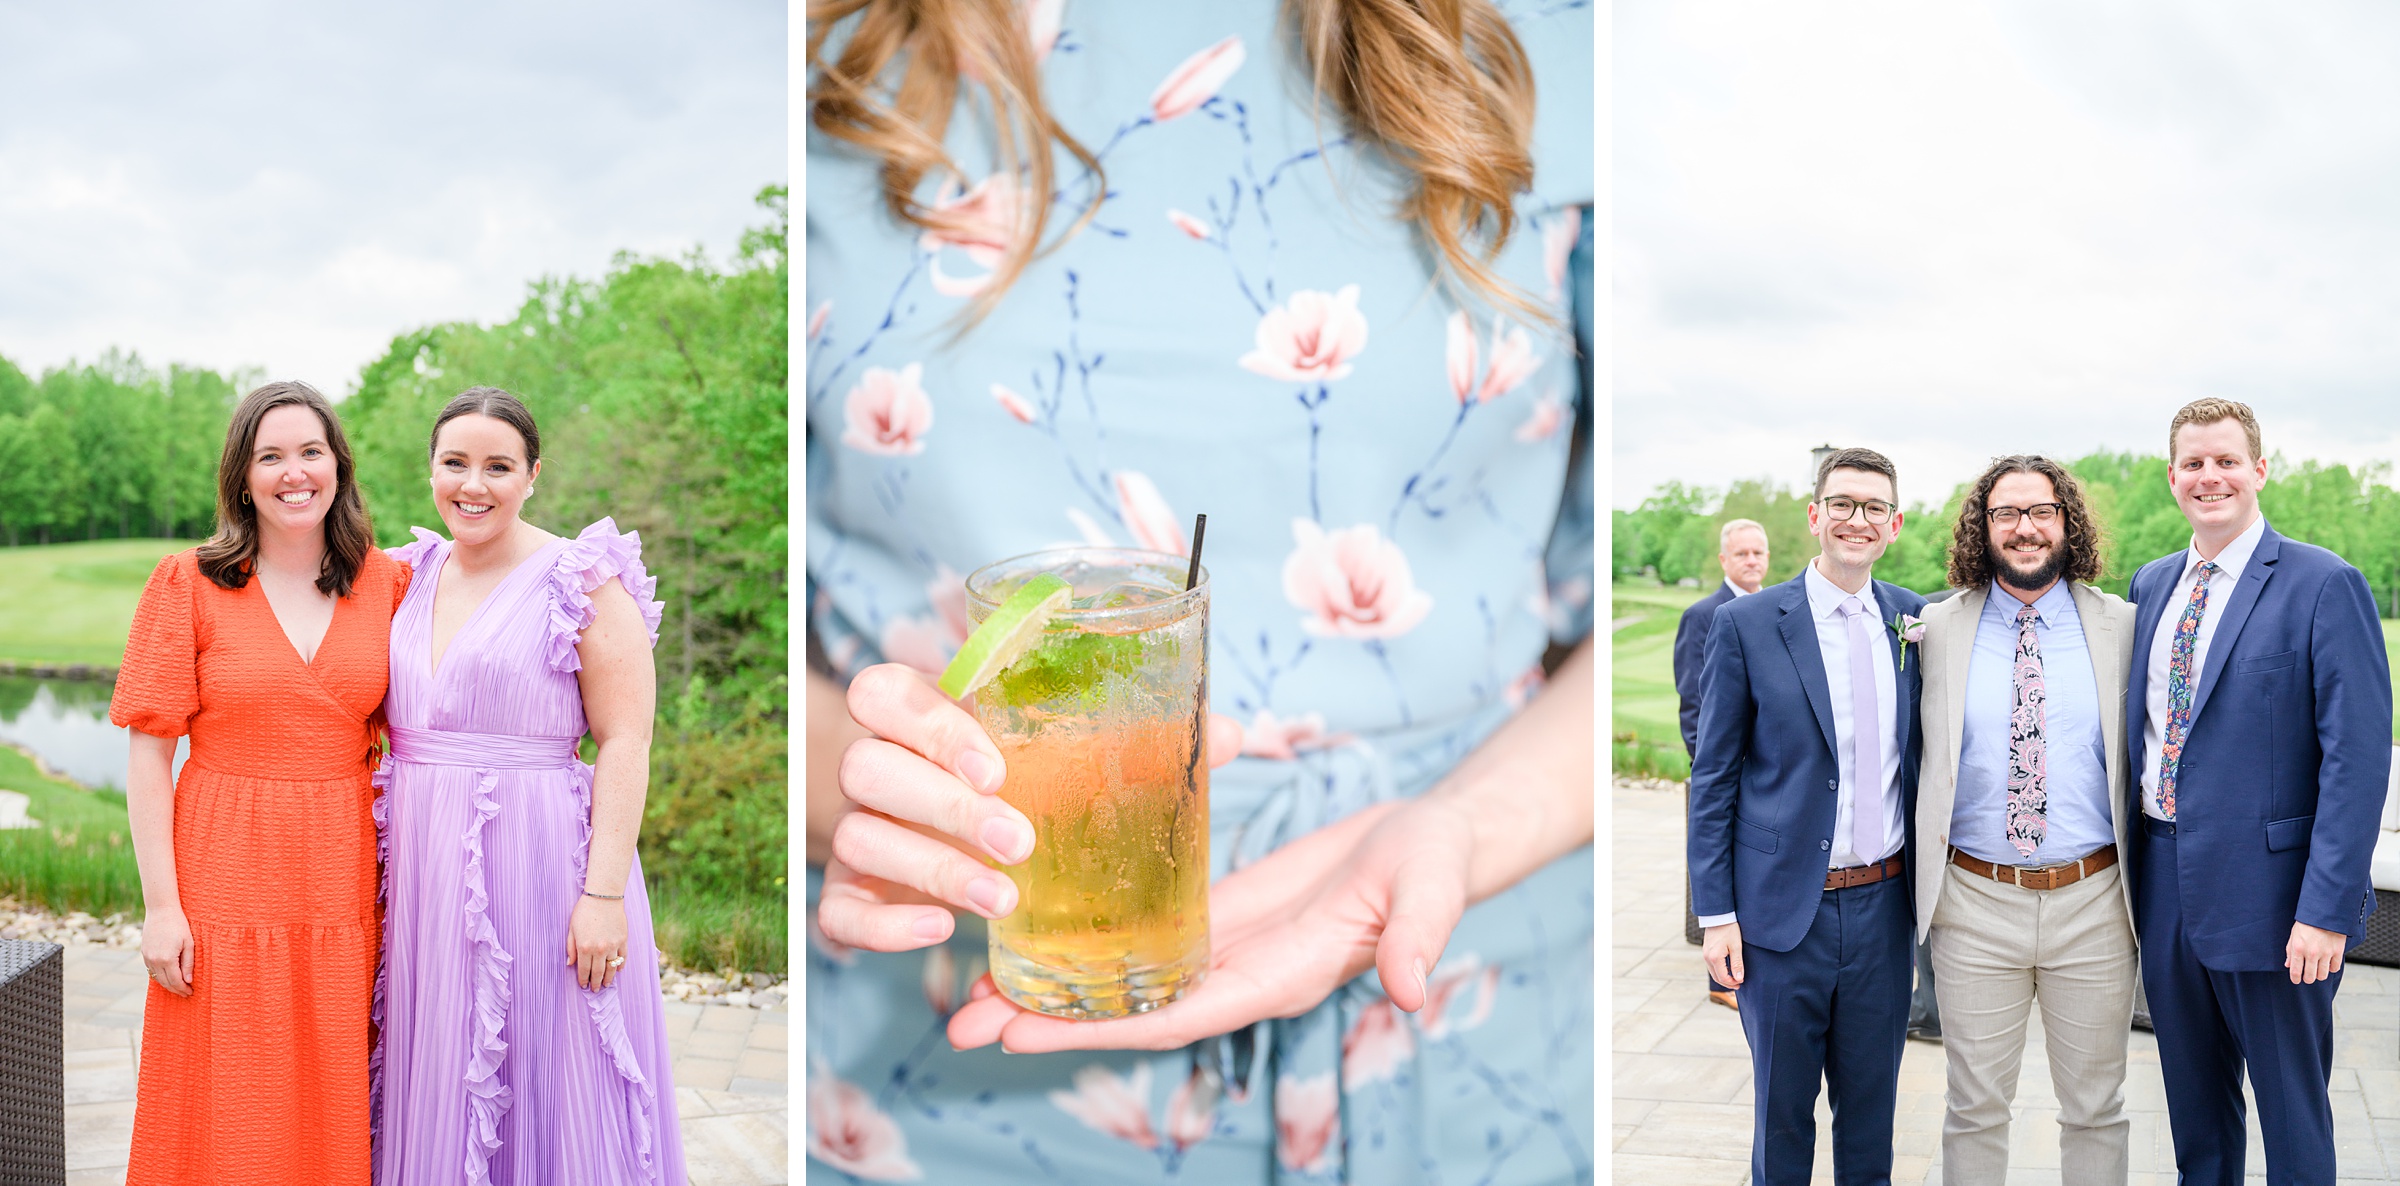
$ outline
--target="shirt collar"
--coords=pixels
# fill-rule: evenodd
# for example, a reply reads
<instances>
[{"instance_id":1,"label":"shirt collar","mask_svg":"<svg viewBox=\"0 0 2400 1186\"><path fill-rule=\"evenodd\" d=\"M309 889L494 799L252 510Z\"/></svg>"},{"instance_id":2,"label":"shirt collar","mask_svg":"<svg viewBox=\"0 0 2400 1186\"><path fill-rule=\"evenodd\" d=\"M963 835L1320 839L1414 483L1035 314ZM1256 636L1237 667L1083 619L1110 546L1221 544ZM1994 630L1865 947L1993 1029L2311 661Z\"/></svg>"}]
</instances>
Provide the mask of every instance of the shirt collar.
<instances>
[{"instance_id":1,"label":"shirt collar","mask_svg":"<svg viewBox=\"0 0 2400 1186\"><path fill-rule=\"evenodd\" d=\"M1725 587L1730 593L1732 597L1737 598L1750 595L1732 583L1729 578L1723 581Z\"/></svg>"},{"instance_id":2,"label":"shirt collar","mask_svg":"<svg viewBox=\"0 0 2400 1186\"><path fill-rule=\"evenodd\" d=\"M1872 579L1855 595L1845 591L1825 577L1816 567L1813 559L1804 565L1804 587L1808 595L1812 616L1821 619L1839 615L1841 605L1850 597L1857 596L1864 604L1870 617L1880 622L1880 610Z\"/></svg>"},{"instance_id":3,"label":"shirt collar","mask_svg":"<svg viewBox=\"0 0 2400 1186\"><path fill-rule=\"evenodd\" d=\"M2225 577L2234 582L2240 579L2266 529L2266 521L2263 514L2253 520L2252 524L2231 542L2214 558L2214 562ZM2180 586L2188 589L2200 560L2195 542L2193 546L2187 547L2185 564L2180 575Z\"/></svg>"},{"instance_id":4,"label":"shirt collar","mask_svg":"<svg viewBox=\"0 0 2400 1186\"><path fill-rule=\"evenodd\" d=\"M2063 617L2075 613L2069 580L2060 579L2032 603L2038 622L2044 627L2055 627ZM2013 625L2020 608L2026 604L2010 593L1995 579L1991 584L1987 595L1985 616L1996 616Z\"/></svg>"}]
</instances>

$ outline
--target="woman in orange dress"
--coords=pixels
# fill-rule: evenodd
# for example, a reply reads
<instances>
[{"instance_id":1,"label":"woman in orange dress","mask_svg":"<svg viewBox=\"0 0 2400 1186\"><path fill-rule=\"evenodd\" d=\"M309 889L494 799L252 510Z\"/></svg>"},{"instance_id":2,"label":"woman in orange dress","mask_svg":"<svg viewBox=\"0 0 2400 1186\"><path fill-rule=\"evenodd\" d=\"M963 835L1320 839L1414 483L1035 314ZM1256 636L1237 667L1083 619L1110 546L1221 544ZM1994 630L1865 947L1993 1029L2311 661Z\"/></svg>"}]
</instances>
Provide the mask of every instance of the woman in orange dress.
<instances>
[{"instance_id":1,"label":"woman in orange dress","mask_svg":"<svg viewBox=\"0 0 2400 1186\"><path fill-rule=\"evenodd\" d=\"M132 730L127 800L146 907L142 956L150 973L128 1184L368 1184L370 1009L378 949L377 856L369 762L374 716L386 690L389 628L407 573L374 546L346 442L330 404L308 385L282 381L253 390L234 411L218 473L218 532L204 545L161 560L143 593L113 697L111 720ZM178 737L189 734L192 750L178 777L170 773Z\"/></svg>"}]
</instances>

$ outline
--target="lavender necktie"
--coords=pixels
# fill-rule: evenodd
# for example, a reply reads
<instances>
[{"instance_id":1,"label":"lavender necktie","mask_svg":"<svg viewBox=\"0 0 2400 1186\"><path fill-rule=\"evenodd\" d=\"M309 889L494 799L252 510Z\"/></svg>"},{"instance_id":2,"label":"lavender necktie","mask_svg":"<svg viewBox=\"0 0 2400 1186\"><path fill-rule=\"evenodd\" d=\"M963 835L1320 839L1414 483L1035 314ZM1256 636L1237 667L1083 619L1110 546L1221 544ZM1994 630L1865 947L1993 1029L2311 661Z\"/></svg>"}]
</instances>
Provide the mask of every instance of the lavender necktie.
<instances>
[{"instance_id":1,"label":"lavender necktie","mask_svg":"<svg viewBox=\"0 0 2400 1186\"><path fill-rule=\"evenodd\" d=\"M1852 850L1861 863L1873 863L1880 858L1887 838L1880 746L1880 719L1872 647L1876 645L1864 603L1856 596L1845 599L1840 608L1847 618L1852 701L1852 744L1854 768Z\"/></svg>"}]
</instances>

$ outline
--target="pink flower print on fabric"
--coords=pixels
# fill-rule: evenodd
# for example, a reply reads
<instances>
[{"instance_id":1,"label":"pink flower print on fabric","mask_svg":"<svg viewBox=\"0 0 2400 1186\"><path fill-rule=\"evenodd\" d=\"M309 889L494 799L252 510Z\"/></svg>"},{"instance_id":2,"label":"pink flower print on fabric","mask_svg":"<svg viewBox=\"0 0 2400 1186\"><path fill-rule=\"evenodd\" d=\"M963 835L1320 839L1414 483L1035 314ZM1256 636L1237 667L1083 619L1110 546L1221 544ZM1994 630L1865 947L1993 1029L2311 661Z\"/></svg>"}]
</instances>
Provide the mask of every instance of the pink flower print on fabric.
<instances>
[{"instance_id":1,"label":"pink flower print on fabric","mask_svg":"<svg viewBox=\"0 0 2400 1186\"><path fill-rule=\"evenodd\" d=\"M1112 477L1112 485L1119 502L1119 511L1138 548L1188 557L1189 544L1180 526L1180 520L1148 477L1136 471L1117 471Z\"/></svg>"},{"instance_id":2,"label":"pink flower print on fabric","mask_svg":"<svg viewBox=\"0 0 2400 1186\"><path fill-rule=\"evenodd\" d=\"M1206 241L1212 238L1213 231L1209 224L1193 215L1177 209L1170 208L1166 213L1166 217L1174 226L1192 239Z\"/></svg>"},{"instance_id":3,"label":"pink flower print on fabric","mask_svg":"<svg viewBox=\"0 0 2400 1186\"><path fill-rule=\"evenodd\" d=\"M1408 561L1397 545L1384 540L1372 523L1329 532L1311 520L1296 518L1292 524L1297 546L1287 560L1282 573L1286 599L1306 613L1301 627L1312 636L1360 639L1390 639L1405 634L1421 622L1431 610L1433 597L1415 587Z\"/></svg>"},{"instance_id":4,"label":"pink flower print on fabric","mask_svg":"<svg viewBox=\"0 0 2400 1186\"><path fill-rule=\"evenodd\" d=\"M821 337L829 320L833 302L829 299L821 302L810 316L806 329L806 342L814 343Z\"/></svg>"},{"instance_id":5,"label":"pink flower print on fabric","mask_svg":"<svg viewBox=\"0 0 2400 1186\"><path fill-rule=\"evenodd\" d=\"M2194 651L2198 630L2206 609L2209 581L2220 568L2212 561L2203 560L2196 568L2196 579L2172 638L2168 677L2169 716L2162 731L2161 764L2158 787L2161 812L2170 822L2176 818L2175 784L2181 753L2187 736L2192 709Z\"/></svg>"},{"instance_id":6,"label":"pink flower print on fabric","mask_svg":"<svg viewBox=\"0 0 2400 1186\"><path fill-rule=\"evenodd\" d=\"M1298 753L1341 746L1353 740L1350 734L1327 734L1325 718L1321 713L1311 712L1287 719L1279 719L1270 710L1260 709L1245 729L1242 753L1247 756L1287 761L1296 760Z\"/></svg>"},{"instance_id":7,"label":"pink flower print on fabric","mask_svg":"<svg viewBox=\"0 0 2400 1186\"><path fill-rule=\"evenodd\" d=\"M1063 11L1066 0L1028 0L1025 6L1031 44L1037 64L1045 60L1058 41L1063 29Z\"/></svg>"},{"instance_id":8,"label":"pink flower print on fabric","mask_svg":"<svg viewBox=\"0 0 2400 1186\"><path fill-rule=\"evenodd\" d=\"M1354 1091L1379 1080L1390 1078L1414 1053L1415 1043L1401 1011L1387 999L1378 998L1361 1010L1343 1038L1342 1080L1345 1090Z\"/></svg>"},{"instance_id":9,"label":"pink flower print on fabric","mask_svg":"<svg viewBox=\"0 0 2400 1186\"><path fill-rule=\"evenodd\" d=\"M1333 1071L1307 1077L1285 1076L1278 1081L1274 1106L1277 1134L1277 1159L1285 1169L1301 1173L1315 1173L1331 1167L1340 1130L1339 1095Z\"/></svg>"},{"instance_id":10,"label":"pink flower print on fabric","mask_svg":"<svg viewBox=\"0 0 2400 1186\"><path fill-rule=\"evenodd\" d=\"M1223 1095L1223 1087L1213 1074L1202 1067L1196 1065L1191 1074L1171 1093L1166 1107L1165 1126L1167 1139L1178 1153L1208 1139L1214 1130L1216 1104Z\"/></svg>"},{"instance_id":11,"label":"pink flower print on fabric","mask_svg":"<svg viewBox=\"0 0 2400 1186\"><path fill-rule=\"evenodd\" d=\"M1153 93L1150 103L1150 118L1155 122L1163 123L1194 111L1216 95L1223 85L1244 63L1246 52L1239 36L1230 36L1195 54L1177 66Z\"/></svg>"},{"instance_id":12,"label":"pink flower print on fabric","mask_svg":"<svg viewBox=\"0 0 2400 1186\"><path fill-rule=\"evenodd\" d=\"M1368 321L1357 309L1360 287L1353 283L1332 294L1311 290L1295 291L1286 305L1271 309L1259 321L1255 334L1253 351L1241 357L1239 365L1255 373L1287 382L1312 383L1336 381L1351 374L1351 361L1364 351L1368 336Z\"/></svg>"},{"instance_id":13,"label":"pink flower print on fabric","mask_svg":"<svg viewBox=\"0 0 2400 1186\"><path fill-rule=\"evenodd\" d=\"M1152 1071L1148 1063L1137 1063L1129 1075L1121 1077L1101 1064L1091 1064L1077 1071L1073 1078L1074 1090L1055 1090L1048 1094L1052 1103L1096 1131L1129 1142L1145 1150L1156 1150L1160 1142L1147 1113Z\"/></svg>"},{"instance_id":14,"label":"pink flower print on fabric","mask_svg":"<svg viewBox=\"0 0 2400 1186\"><path fill-rule=\"evenodd\" d=\"M1034 406L1022 396L1003 384L995 383L990 386L991 396L1007 414L1022 423L1031 424L1037 420L1038 414Z\"/></svg>"},{"instance_id":15,"label":"pink flower print on fabric","mask_svg":"<svg viewBox=\"0 0 2400 1186\"><path fill-rule=\"evenodd\" d=\"M921 385L922 363L910 363L897 372L881 367L869 367L857 385L845 397L845 429L841 443L862 452L886 456L906 456L921 453L934 419L933 406Z\"/></svg>"},{"instance_id":16,"label":"pink flower print on fabric","mask_svg":"<svg viewBox=\"0 0 2400 1186\"><path fill-rule=\"evenodd\" d=\"M885 660L938 676L946 666L957 644L948 625L938 619L911 618L894 618L886 624L877 641Z\"/></svg>"},{"instance_id":17,"label":"pink flower print on fabric","mask_svg":"<svg viewBox=\"0 0 2400 1186\"><path fill-rule=\"evenodd\" d=\"M2015 616L2018 629L2012 673L2013 703L2010 720L2009 770L2007 775L2006 836L2021 857L2030 858L2043 842L2046 830L2046 690L2036 626L2039 614L2033 605L2024 605Z\"/></svg>"},{"instance_id":18,"label":"pink flower print on fabric","mask_svg":"<svg viewBox=\"0 0 2400 1186\"><path fill-rule=\"evenodd\" d=\"M833 1075L821 1062L808 1079L807 1155L842 1172L870 1181L914 1181L923 1179L922 1169L908 1156L905 1135L897 1123L877 1107L865 1091Z\"/></svg>"},{"instance_id":19,"label":"pink flower print on fabric","mask_svg":"<svg viewBox=\"0 0 2400 1186\"><path fill-rule=\"evenodd\" d=\"M1566 280L1571 254L1580 237L1582 214L1581 207L1569 206L1561 210L1544 225L1542 232L1542 254L1549 299L1555 303L1564 301Z\"/></svg>"},{"instance_id":20,"label":"pink flower print on fabric","mask_svg":"<svg viewBox=\"0 0 2400 1186\"><path fill-rule=\"evenodd\" d=\"M1437 971L1427 984L1427 1003L1418 1016L1418 1026L1428 1040L1438 1040L1452 1033L1475 1029L1488 1020L1495 1002L1500 980L1500 970L1497 964L1485 965L1477 954L1468 953L1449 960L1449 966ZM1475 990L1473 1007L1460 1016L1456 1014L1461 995L1471 985Z\"/></svg>"},{"instance_id":21,"label":"pink flower print on fabric","mask_svg":"<svg viewBox=\"0 0 2400 1186\"><path fill-rule=\"evenodd\" d=\"M1523 444L1535 444L1546 440L1564 426L1567 418L1565 405L1553 395L1546 395L1535 403L1527 419L1516 428L1513 435L1516 441Z\"/></svg>"},{"instance_id":22,"label":"pink flower print on fabric","mask_svg":"<svg viewBox=\"0 0 2400 1186\"><path fill-rule=\"evenodd\" d=\"M1522 327L1509 327L1496 321L1492 328L1488 366L1479 385L1476 380L1479 360L1473 321L1465 311L1453 313L1446 323L1446 372L1450 387L1458 403L1487 402L1517 388L1538 368L1540 357L1533 347L1531 334Z\"/></svg>"},{"instance_id":23,"label":"pink flower print on fabric","mask_svg":"<svg viewBox=\"0 0 2400 1186\"><path fill-rule=\"evenodd\" d=\"M955 178L948 183L928 214L934 225L919 238L919 247L932 255L928 278L937 292L950 297L974 297L990 285L995 270L1022 232L1021 214L1025 197L1017 181L1003 174L995 174L961 192ZM982 275L955 276L942 270L941 254L945 248L957 248L986 273Z\"/></svg>"}]
</instances>

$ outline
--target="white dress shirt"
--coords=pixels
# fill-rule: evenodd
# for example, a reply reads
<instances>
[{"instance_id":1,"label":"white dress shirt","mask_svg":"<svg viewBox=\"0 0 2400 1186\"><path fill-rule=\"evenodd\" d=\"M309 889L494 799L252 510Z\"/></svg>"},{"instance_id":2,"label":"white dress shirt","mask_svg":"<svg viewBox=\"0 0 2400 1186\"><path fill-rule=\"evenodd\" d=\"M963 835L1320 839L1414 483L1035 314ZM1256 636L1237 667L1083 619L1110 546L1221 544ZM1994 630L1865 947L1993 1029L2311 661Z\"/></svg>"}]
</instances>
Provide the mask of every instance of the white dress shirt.
<instances>
[{"instance_id":1,"label":"white dress shirt","mask_svg":"<svg viewBox=\"0 0 2400 1186\"><path fill-rule=\"evenodd\" d=\"M1896 739L1897 673L1887 635L1889 631L1870 580L1856 596L1867 607L1867 632L1871 642L1880 745L1881 770L1871 773L1883 784L1886 821L1880 852L1853 853L1855 790L1860 773L1855 768L1849 625L1841 607L1852 596L1823 576L1812 561L1805 569L1804 581L1827 681L1834 724L1839 783L1836 821L1828 868L1842 868L1879 862L1899 852L1905 839L1901 785L1901 746Z\"/></svg>"},{"instance_id":2,"label":"white dress shirt","mask_svg":"<svg viewBox=\"0 0 2400 1186\"><path fill-rule=\"evenodd\" d=\"M2184 561L2151 637L2147 669L2144 769L2140 772L2143 810L2151 818L2167 820L2158 800L2158 781L2165 723L2169 714L2169 669L2176 626L2185 611L2200 562L2195 543L2184 555ZM2195 637L2189 678L2195 705L2214 631L2264 533L2266 522L2261 515L2213 559L2219 570L2210 577L2206 602Z\"/></svg>"}]
</instances>

